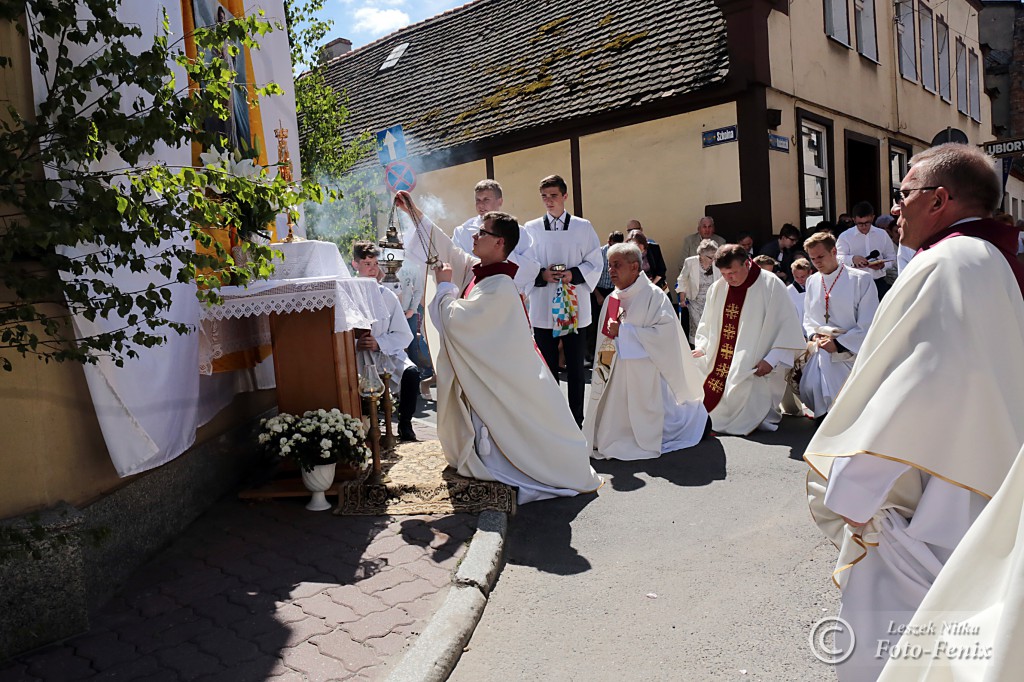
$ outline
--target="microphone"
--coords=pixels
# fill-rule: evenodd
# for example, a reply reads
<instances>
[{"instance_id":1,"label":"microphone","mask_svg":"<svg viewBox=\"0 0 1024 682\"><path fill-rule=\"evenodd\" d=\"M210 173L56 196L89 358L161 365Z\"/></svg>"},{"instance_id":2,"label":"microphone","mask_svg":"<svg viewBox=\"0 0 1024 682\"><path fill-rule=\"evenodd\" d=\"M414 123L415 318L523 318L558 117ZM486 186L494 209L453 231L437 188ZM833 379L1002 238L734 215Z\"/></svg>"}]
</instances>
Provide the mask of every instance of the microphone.
<instances>
[{"instance_id":1,"label":"microphone","mask_svg":"<svg viewBox=\"0 0 1024 682\"><path fill-rule=\"evenodd\" d=\"M871 261L876 259L880 256L880 252L877 250L873 250L866 256L867 260Z\"/></svg>"}]
</instances>

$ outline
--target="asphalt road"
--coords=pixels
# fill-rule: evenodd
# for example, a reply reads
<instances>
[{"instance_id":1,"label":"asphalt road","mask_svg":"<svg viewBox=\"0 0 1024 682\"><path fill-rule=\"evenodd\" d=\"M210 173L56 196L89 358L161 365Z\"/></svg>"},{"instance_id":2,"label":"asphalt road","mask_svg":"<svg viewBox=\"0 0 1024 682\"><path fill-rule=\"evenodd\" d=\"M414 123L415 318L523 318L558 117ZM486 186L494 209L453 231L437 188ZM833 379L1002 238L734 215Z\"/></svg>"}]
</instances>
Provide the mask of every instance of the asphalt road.
<instances>
[{"instance_id":1,"label":"asphalt road","mask_svg":"<svg viewBox=\"0 0 1024 682\"><path fill-rule=\"evenodd\" d=\"M567 680L835 680L833 670L813 657L807 640L812 622L838 611L838 593L829 580L836 556L833 546L821 536L808 515L803 484L806 467L799 458L814 429L809 419L786 418L778 433L713 439L695 448L643 462L596 462L607 483L596 495L526 504L511 521L506 564L478 627L451 679L457 682Z\"/></svg>"}]
</instances>

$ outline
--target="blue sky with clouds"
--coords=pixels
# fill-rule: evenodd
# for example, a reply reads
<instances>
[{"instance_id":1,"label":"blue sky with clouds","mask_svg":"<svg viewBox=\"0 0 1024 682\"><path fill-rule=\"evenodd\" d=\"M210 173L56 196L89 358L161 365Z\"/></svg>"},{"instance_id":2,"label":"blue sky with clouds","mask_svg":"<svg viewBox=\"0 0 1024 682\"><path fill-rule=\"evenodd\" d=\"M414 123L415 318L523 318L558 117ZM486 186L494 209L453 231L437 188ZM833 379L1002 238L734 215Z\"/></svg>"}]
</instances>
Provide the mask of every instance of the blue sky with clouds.
<instances>
[{"instance_id":1,"label":"blue sky with clouds","mask_svg":"<svg viewBox=\"0 0 1024 682\"><path fill-rule=\"evenodd\" d=\"M441 13L446 10L466 4L470 0L326 0L321 18L333 20L334 25L327 37L328 41L341 37L353 41L353 50L401 28Z\"/></svg>"}]
</instances>

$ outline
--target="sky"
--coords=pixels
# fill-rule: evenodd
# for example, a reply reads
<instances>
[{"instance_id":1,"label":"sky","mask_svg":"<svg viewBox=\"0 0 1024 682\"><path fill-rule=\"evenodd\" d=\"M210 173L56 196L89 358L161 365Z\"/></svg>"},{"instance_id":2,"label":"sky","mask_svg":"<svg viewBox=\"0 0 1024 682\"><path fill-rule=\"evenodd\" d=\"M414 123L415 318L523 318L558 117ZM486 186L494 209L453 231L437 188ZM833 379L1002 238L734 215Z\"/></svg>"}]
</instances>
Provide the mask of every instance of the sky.
<instances>
[{"instance_id":1,"label":"sky","mask_svg":"<svg viewBox=\"0 0 1024 682\"><path fill-rule=\"evenodd\" d=\"M441 13L446 10L466 4L469 0L326 0L321 18L327 20L333 20L334 24L325 42L341 37L352 41L354 50L396 30Z\"/></svg>"}]
</instances>

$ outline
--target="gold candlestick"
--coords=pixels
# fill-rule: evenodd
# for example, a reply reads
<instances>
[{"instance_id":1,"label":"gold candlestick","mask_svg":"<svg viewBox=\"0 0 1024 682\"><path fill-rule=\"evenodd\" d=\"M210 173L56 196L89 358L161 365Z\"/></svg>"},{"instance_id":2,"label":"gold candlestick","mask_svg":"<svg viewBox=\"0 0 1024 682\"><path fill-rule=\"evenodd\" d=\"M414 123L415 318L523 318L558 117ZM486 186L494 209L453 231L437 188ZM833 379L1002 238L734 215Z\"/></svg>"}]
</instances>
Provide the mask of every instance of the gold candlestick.
<instances>
[{"instance_id":1,"label":"gold candlestick","mask_svg":"<svg viewBox=\"0 0 1024 682\"><path fill-rule=\"evenodd\" d=\"M382 443L384 452L393 453L397 444L397 440L393 430L393 417L394 405L390 388L390 381L391 377L390 373L386 372L382 376L385 388L384 393L384 413L385 425Z\"/></svg>"}]
</instances>

